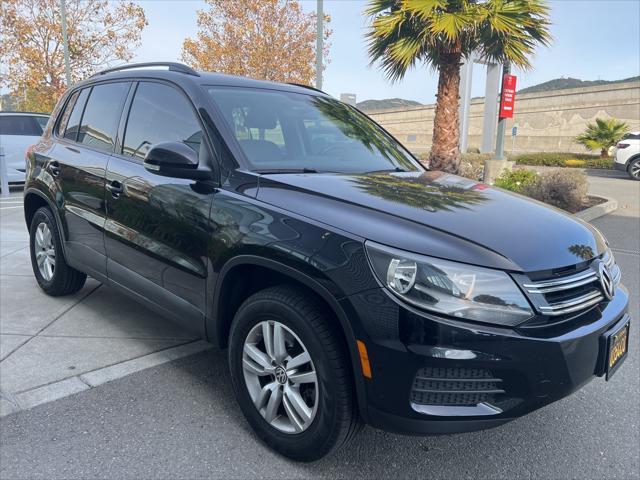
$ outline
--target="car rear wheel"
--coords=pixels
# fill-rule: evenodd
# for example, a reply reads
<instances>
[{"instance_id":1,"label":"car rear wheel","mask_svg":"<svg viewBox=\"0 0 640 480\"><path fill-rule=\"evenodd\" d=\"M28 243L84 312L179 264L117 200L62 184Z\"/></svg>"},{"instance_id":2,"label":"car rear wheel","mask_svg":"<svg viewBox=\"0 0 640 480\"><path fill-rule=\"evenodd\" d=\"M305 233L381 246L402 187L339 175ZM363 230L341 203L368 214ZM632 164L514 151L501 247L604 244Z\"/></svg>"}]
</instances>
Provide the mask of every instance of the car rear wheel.
<instances>
[{"instance_id":1,"label":"car rear wheel","mask_svg":"<svg viewBox=\"0 0 640 480\"><path fill-rule=\"evenodd\" d=\"M40 207L33 216L30 227L30 250L32 267L37 281L41 288L48 294L54 296L60 296L73 293L81 289L86 280L86 274L78 271L67 265L62 249L59 233L55 219L50 209L46 207Z\"/></svg>"},{"instance_id":2,"label":"car rear wheel","mask_svg":"<svg viewBox=\"0 0 640 480\"><path fill-rule=\"evenodd\" d=\"M248 298L239 309L234 319L230 334L229 359L234 390L243 413L260 438L281 454L300 461L311 461L321 458L347 442L359 429L359 420L356 407L350 365L343 345L327 317L312 297L295 287L279 286L260 291Z\"/></svg>"},{"instance_id":3,"label":"car rear wheel","mask_svg":"<svg viewBox=\"0 0 640 480\"><path fill-rule=\"evenodd\" d=\"M638 158L632 161L631 161L627 169L629 175L632 179L636 180L640 180L640 158Z\"/></svg>"}]
</instances>

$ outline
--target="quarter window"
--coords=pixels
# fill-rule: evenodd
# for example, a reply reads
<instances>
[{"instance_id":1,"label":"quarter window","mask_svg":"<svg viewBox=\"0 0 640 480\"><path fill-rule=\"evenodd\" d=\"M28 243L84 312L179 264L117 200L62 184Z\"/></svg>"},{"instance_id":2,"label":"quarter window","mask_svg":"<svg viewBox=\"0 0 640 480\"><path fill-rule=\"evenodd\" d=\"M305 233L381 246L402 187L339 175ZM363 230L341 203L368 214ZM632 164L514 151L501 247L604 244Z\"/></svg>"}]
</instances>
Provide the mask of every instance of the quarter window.
<instances>
[{"instance_id":1,"label":"quarter window","mask_svg":"<svg viewBox=\"0 0 640 480\"><path fill-rule=\"evenodd\" d=\"M64 128L64 138L71 140L76 141L84 108L90 89L87 88L80 91L79 95L75 99L71 99L65 111L65 115L69 115L68 119L63 118L60 124L60 128Z\"/></svg>"},{"instance_id":2,"label":"quarter window","mask_svg":"<svg viewBox=\"0 0 640 480\"><path fill-rule=\"evenodd\" d=\"M186 97L173 87L164 84L148 82L141 82L136 91L131 107L127 123L123 144L123 155L143 160L150 147L156 143L173 141L185 143L199 154L202 135L202 129L193 109Z\"/></svg>"},{"instance_id":3,"label":"quarter window","mask_svg":"<svg viewBox=\"0 0 640 480\"><path fill-rule=\"evenodd\" d=\"M124 102L129 91L129 83L110 83L93 86L82 118L81 127L78 136L78 142L106 152L113 151L118 126Z\"/></svg>"}]
</instances>

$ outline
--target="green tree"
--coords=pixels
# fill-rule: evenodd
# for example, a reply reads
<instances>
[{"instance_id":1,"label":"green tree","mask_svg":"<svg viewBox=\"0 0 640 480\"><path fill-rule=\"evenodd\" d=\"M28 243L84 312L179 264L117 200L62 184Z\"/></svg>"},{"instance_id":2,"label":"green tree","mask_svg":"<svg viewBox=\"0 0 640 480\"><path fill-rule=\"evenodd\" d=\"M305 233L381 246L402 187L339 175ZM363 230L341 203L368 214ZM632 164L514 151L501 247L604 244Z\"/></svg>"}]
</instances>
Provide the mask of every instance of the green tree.
<instances>
[{"instance_id":1,"label":"green tree","mask_svg":"<svg viewBox=\"0 0 640 480\"><path fill-rule=\"evenodd\" d=\"M439 79L434 123L432 147L429 159L430 167L456 173L459 166L459 90L461 62L473 52L478 52L483 59L494 62L511 64L524 69L532 67L529 60L537 44L548 45L551 39L549 31L549 10L544 0L371 0L366 13L372 20L371 28L367 34L369 55L372 63L380 62L382 69L393 82L402 79L406 72L417 63L423 63L439 71Z\"/></svg>"},{"instance_id":2,"label":"green tree","mask_svg":"<svg viewBox=\"0 0 640 480\"><path fill-rule=\"evenodd\" d=\"M629 131L629 127L625 122L619 121L613 118L609 119L604 119L596 118L595 123L588 123L585 132L576 137L576 142L586 147L589 151L600 150L600 155L602 159L608 157L608 149L619 141Z\"/></svg>"}]
</instances>

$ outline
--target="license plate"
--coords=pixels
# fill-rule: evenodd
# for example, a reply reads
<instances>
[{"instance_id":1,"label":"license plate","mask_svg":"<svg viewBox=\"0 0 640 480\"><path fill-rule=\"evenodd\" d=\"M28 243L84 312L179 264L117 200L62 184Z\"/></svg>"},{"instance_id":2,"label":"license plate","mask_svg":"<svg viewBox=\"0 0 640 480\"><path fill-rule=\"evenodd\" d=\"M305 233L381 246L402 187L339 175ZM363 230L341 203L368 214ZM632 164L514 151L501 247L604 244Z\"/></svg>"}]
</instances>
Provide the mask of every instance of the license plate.
<instances>
[{"instance_id":1,"label":"license plate","mask_svg":"<svg viewBox=\"0 0 640 480\"><path fill-rule=\"evenodd\" d=\"M608 337L606 359L606 380L609 380L626 357L628 349L629 337L629 331L630 323L629 321Z\"/></svg>"}]
</instances>

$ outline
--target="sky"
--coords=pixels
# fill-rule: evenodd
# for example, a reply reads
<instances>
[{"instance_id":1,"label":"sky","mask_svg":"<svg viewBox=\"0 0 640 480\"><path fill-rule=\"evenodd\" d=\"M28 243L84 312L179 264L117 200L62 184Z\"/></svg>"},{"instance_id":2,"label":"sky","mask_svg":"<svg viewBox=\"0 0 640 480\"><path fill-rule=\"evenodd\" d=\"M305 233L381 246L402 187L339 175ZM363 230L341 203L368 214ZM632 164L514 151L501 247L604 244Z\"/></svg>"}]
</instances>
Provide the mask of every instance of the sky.
<instances>
[{"instance_id":1,"label":"sky","mask_svg":"<svg viewBox=\"0 0 640 480\"><path fill-rule=\"evenodd\" d=\"M551 10L553 44L549 47L539 47L533 60L533 69L526 72L516 71L518 78L518 89L561 77L571 77L586 80L615 80L640 75L640 0L556 0L550 2ZM368 24L363 12L367 2L356 0L324 0L324 11L331 15L330 62L324 73L323 90L336 97L345 92L357 94L357 101L398 97L426 103L434 103L437 86L437 73L420 64L397 83L390 83L379 69L370 66L364 37ZM207 8L205 2L188 0L144 0L138 2L144 7L149 24L143 32L141 46L136 50L134 61L179 61L182 43L187 36L194 37L197 31L197 9ZM472 96L484 96L485 67L477 64L474 69ZM309 13L316 10L316 0L301 0L302 8Z\"/></svg>"}]
</instances>

